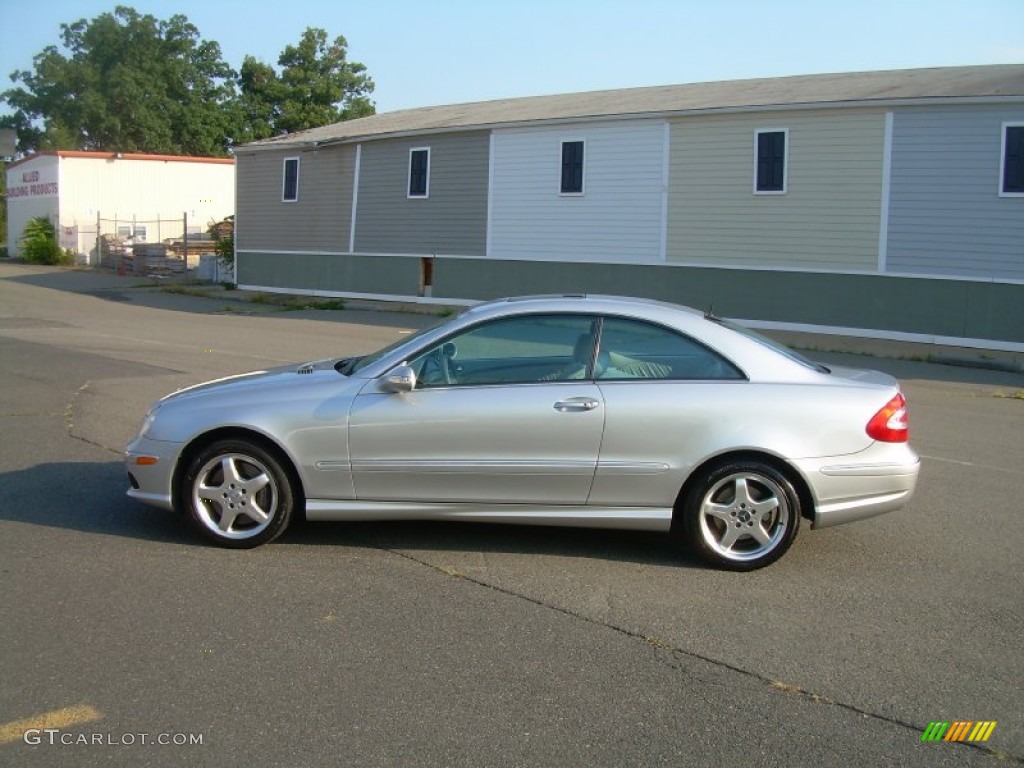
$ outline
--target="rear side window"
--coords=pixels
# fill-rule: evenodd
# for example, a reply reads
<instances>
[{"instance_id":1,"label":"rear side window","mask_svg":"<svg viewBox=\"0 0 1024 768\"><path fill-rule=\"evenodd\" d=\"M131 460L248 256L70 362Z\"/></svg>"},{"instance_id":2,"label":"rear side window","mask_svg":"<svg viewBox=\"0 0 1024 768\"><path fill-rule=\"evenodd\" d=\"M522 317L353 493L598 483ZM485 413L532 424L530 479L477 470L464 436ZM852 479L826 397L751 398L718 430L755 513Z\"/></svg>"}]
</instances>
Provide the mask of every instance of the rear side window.
<instances>
[{"instance_id":1,"label":"rear side window","mask_svg":"<svg viewBox=\"0 0 1024 768\"><path fill-rule=\"evenodd\" d=\"M598 380L629 380L644 379L667 380L736 380L744 378L742 372L718 353L688 337L672 330L645 322L621 318L606 318L602 327L599 352L595 363L594 374Z\"/></svg>"}]
</instances>

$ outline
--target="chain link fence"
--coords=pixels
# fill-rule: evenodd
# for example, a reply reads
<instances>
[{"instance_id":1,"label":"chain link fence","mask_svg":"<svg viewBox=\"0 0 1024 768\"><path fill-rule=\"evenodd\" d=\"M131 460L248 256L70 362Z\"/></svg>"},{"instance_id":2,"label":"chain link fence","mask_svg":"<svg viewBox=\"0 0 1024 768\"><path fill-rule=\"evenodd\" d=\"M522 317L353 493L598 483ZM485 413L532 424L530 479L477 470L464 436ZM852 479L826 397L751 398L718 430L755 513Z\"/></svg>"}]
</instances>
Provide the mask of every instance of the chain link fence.
<instances>
[{"instance_id":1,"label":"chain link fence","mask_svg":"<svg viewBox=\"0 0 1024 768\"><path fill-rule=\"evenodd\" d=\"M59 234L61 246L75 251L81 260L97 268L114 270L121 274L156 276L182 275L190 272L201 279L218 280L225 267L218 263L215 250L216 243L208 231L213 222L190 222L186 214L165 217L145 218L98 213L94 223L60 227Z\"/></svg>"}]
</instances>

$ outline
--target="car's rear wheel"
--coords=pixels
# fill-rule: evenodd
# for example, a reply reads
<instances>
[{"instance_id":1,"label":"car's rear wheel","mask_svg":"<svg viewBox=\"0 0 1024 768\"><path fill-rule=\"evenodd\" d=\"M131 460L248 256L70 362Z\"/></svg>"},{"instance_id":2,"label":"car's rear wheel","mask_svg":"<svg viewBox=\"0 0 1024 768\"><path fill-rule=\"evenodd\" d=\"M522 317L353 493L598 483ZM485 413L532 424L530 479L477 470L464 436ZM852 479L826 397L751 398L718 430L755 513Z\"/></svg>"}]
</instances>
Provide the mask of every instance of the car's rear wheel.
<instances>
[{"instance_id":1,"label":"car's rear wheel","mask_svg":"<svg viewBox=\"0 0 1024 768\"><path fill-rule=\"evenodd\" d=\"M181 497L187 505L192 518L205 535L222 546L234 548L251 548L271 541L285 530L293 514L295 494L287 472L278 459L260 446L245 440L225 440L211 444L195 456L184 476Z\"/></svg>"},{"instance_id":2,"label":"car's rear wheel","mask_svg":"<svg viewBox=\"0 0 1024 768\"><path fill-rule=\"evenodd\" d=\"M801 513L800 499L789 480L772 466L758 461L735 461L713 467L690 488L683 502L683 530L689 544L704 560L718 567L741 571L753 570L770 564L783 555L793 542L798 529Z\"/></svg>"}]
</instances>

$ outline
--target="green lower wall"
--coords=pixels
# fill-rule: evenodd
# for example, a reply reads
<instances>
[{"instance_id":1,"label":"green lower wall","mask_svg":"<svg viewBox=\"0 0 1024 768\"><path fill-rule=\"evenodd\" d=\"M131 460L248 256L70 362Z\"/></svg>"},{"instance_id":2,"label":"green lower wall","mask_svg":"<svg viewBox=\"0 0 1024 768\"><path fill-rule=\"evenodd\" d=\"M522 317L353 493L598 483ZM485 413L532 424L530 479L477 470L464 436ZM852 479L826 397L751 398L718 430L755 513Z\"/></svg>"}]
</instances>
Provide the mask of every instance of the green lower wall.
<instances>
[{"instance_id":1,"label":"green lower wall","mask_svg":"<svg viewBox=\"0 0 1024 768\"><path fill-rule=\"evenodd\" d=\"M344 292L416 296L419 288L420 274L419 260L413 258L326 254L283 254L239 251L237 255L237 271L236 280L238 284L280 289L325 292Z\"/></svg>"},{"instance_id":2,"label":"green lower wall","mask_svg":"<svg viewBox=\"0 0 1024 768\"><path fill-rule=\"evenodd\" d=\"M629 265L452 258L435 258L432 295L436 299L483 299L541 293L602 293L650 297L712 310L718 315L757 320L1024 343L1024 285L875 275L785 272L646 265ZM420 259L400 256L260 254L238 253L239 284L287 289L417 296L420 280Z\"/></svg>"}]
</instances>

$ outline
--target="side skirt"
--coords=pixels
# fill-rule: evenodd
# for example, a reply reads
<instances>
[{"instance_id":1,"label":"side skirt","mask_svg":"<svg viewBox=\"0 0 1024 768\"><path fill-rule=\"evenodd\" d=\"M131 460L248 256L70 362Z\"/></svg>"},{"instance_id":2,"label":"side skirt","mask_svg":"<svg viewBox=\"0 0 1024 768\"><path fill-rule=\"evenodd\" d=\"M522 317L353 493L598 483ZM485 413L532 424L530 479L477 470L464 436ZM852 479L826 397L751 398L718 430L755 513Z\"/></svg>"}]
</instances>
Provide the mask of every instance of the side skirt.
<instances>
[{"instance_id":1,"label":"side skirt","mask_svg":"<svg viewBox=\"0 0 1024 768\"><path fill-rule=\"evenodd\" d=\"M669 531L672 519L672 508L638 507L596 507L516 505L486 505L470 503L435 503L348 501L309 499L306 503L306 519L315 521L447 520L532 525L567 526L632 530Z\"/></svg>"}]
</instances>

